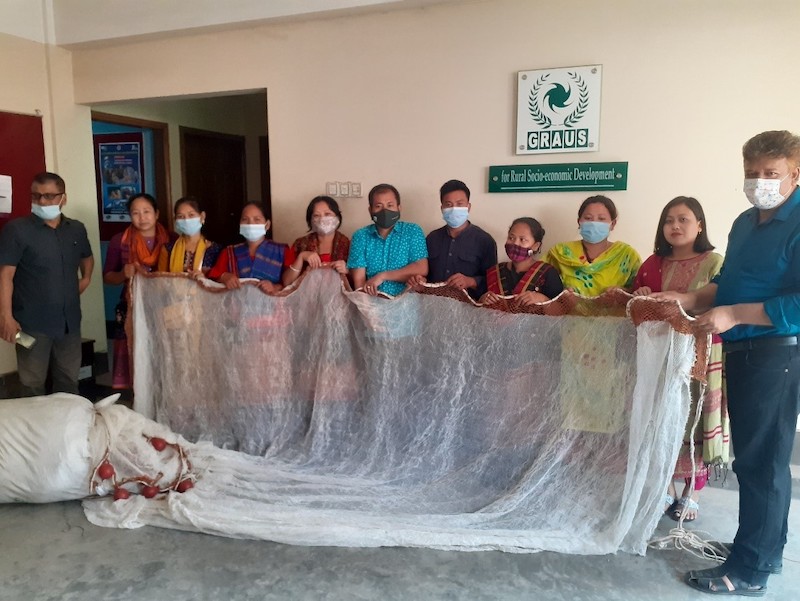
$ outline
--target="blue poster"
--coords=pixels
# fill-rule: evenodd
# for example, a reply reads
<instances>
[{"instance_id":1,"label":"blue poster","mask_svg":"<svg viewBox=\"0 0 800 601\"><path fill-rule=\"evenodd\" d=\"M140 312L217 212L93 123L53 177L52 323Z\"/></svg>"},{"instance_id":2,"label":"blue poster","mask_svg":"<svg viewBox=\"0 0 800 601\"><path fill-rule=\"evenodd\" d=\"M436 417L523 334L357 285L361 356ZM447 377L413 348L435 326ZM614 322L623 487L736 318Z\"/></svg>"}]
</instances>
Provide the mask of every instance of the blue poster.
<instances>
[{"instance_id":1,"label":"blue poster","mask_svg":"<svg viewBox=\"0 0 800 601\"><path fill-rule=\"evenodd\" d=\"M102 213L104 222L129 222L130 218L128 213L127 204L129 197L142 192L142 142L128 142L126 143L99 143L98 148L99 172L101 176Z\"/></svg>"}]
</instances>

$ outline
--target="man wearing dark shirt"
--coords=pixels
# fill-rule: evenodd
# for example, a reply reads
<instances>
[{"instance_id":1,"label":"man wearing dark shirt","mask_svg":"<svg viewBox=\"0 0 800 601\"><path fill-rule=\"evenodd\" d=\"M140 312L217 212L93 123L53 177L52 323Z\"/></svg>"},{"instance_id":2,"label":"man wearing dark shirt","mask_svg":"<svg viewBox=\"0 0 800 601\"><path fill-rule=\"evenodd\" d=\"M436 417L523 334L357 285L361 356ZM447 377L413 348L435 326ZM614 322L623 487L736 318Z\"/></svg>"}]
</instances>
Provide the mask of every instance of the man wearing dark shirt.
<instances>
[{"instance_id":1,"label":"man wearing dark shirt","mask_svg":"<svg viewBox=\"0 0 800 601\"><path fill-rule=\"evenodd\" d=\"M440 190L441 212L446 225L430 233L426 239L429 258L429 272L426 280L435 283L444 282L449 286L466 290L472 298L477 300L486 290L486 272L497 263L497 248L494 239L486 232L468 220L470 205L470 191L464 182L457 180L450 180L443 185ZM426 281L425 277L416 277L409 281L409 285L417 285Z\"/></svg>"},{"instance_id":2,"label":"man wearing dark shirt","mask_svg":"<svg viewBox=\"0 0 800 601\"><path fill-rule=\"evenodd\" d=\"M67 201L64 180L55 173L44 172L35 176L31 189L32 215L11 221L0 234L0 338L13 344L20 331L36 339L33 347L16 346L18 369L24 396L45 395L45 381L52 361L53 391L77 393L81 353L81 338L80 329L81 313L79 296L90 283L94 263L85 228L81 222L66 217L60 212Z\"/></svg>"},{"instance_id":3,"label":"man wearing dark shirt","mask_svg":"<svg viewBox=\"0 0 800 601\"><path fill-rule=\"evenodd\" d=\"M782 571L782 556L787 537L792 478L790 464L800 401L800 198L800 137L787 131L767 131L752 138L743 146L744 172L743 190L753 207L741 214L733 224L721 273L702 289L686 293L659 293L656 297L679 300L685 309L701 313L695 322L699 331L721 335L734 457L733 468L739 482L739 527L726 562L714 568L689 572L685 581L694 588L713 594L763 596L770 575Z\"/></svg>"}]
</instances>

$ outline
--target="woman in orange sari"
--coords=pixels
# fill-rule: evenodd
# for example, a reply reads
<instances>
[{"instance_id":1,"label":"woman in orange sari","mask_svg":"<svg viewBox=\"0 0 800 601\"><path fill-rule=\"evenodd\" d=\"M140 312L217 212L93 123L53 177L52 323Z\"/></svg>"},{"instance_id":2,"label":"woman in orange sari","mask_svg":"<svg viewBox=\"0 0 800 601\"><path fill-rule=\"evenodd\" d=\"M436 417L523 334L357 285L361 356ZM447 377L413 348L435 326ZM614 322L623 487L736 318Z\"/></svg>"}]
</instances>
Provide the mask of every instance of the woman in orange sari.
<instances>
[{"instance_id":1,"label":"woman in orange sari","mask_svg":"<svg viewBox=\"0 0 800 601\"><path fill-rule=\"evenodd\" d=\"M168 232L158 221L159 213L156 200L152 195L141 193L131 197L128 202L128 210L132 224L123 232L114 236L110 241L103 270L103 280L105 284L114 285L125 284L116 311L116 324L114 338L112 386L116 389L132 388L129 351L125 329L128 307L128 282L137 271L149 272L157 268L158 260L163 248L171 240Z\"/></svg>"}]
</instances>

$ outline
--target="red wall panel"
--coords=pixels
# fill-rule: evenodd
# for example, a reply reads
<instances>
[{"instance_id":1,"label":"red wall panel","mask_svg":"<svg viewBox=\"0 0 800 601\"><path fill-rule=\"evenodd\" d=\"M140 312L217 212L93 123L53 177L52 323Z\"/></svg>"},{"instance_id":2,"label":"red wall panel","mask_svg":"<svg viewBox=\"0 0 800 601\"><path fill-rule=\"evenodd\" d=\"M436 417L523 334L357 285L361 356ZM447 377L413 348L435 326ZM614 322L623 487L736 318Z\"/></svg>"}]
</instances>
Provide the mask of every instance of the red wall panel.
<instances>
[{"instance_id":1,"label":"red wall panel","mask_svg":"<svg viewBox=\"0 0 800 601\"><path fill-rule=\"evenodd\" d=\"M11 213L0 213L0 229L12 218L30 214L30 188L33 177L38 173L46 170L42 121L42 117L0 112L0 175L10 175L12 179L12 193L13 197Z\"/></svg>"}]
</instances>

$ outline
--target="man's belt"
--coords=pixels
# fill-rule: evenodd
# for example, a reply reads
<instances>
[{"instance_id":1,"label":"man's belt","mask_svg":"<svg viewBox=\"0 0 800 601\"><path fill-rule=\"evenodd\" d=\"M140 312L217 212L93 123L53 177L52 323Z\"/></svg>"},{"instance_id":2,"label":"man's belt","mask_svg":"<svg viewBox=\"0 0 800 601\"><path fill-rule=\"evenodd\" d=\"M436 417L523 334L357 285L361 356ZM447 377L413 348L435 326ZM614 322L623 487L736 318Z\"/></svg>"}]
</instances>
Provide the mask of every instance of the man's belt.
<instances>
[{"instance_id":1,"label":"man's belt","mask_svg":"<svg viewBox=\"0 0 800 601\"><path fill-rule=\"evenodd\" d=\"M798 336L788 336L786 337L771 337L755 338L738 341L728 342L723 342L723 351L727 353L746 351L776 347L798 346Z\"/></svg>"}]
</instances>

